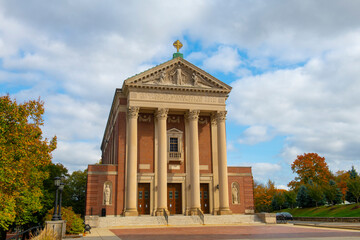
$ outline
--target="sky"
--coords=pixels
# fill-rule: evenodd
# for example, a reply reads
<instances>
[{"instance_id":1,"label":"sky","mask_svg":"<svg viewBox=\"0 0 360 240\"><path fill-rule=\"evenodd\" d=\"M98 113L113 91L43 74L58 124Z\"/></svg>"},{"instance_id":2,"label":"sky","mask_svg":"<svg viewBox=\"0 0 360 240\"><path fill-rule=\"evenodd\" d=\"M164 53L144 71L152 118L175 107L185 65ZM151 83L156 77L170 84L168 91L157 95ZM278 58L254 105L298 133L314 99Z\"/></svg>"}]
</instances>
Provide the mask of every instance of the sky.
<instances>
[{"instance_id":1,"label":"sky","mask_svg":"<svg viewBox=\"0 0 360 240\"><path fill-rule=\"evenodd\" d=\"M353 166L360 171L360 1L352 0L266 0L218 1L214 0L154 1L117 1L113 0L41 1L0 0L0 95L8 94L19 102L41 98L45 103L45 123L43 131L45 137L50 138L57 135L59 145L53 154L53 161L61 163L71 171L86 169L87 165L97 163L101 157L100 146L115 90L122 87L124 79L171 59L175 50L171 43L178 39L183 43L184 58L232 87L227 103L227 132L228 166L251 166L255 180L262 183L272 180L280 188L286 188L287 183L294 178L290 164L301 154L313 152L325 157L331 171L348 170Z\"/></svg>"}]
</instances>

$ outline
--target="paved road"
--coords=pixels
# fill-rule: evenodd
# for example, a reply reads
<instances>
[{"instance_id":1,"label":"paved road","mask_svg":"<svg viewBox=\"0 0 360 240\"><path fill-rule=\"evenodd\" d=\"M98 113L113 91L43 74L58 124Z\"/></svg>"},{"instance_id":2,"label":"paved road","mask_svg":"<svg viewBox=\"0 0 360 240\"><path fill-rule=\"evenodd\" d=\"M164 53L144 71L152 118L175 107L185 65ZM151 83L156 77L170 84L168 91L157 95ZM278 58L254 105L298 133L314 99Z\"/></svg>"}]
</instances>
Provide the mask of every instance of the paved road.
<instances>
[{"instance_id":1,"label":"paved road","mask_svg":"<svg viewBox=\"0 0 360 240\"><path fill-rule=\"evenodd\" d=\"M151 228L116 229L111 229L111 232L119 238L123 240L146 240L144 239L155 240L178 240L182 239L191 240L198 240L202 239L206 240L225 239L305 239L311 240L316 239L333 239L350 240L360 239L360 231L333 229L318 228L312 227L296 226L288 224L282 225L265 225L217 226L191 227L173 227ZM101 239L106 240L106 237Z\"/></svg>"}]
</instances>

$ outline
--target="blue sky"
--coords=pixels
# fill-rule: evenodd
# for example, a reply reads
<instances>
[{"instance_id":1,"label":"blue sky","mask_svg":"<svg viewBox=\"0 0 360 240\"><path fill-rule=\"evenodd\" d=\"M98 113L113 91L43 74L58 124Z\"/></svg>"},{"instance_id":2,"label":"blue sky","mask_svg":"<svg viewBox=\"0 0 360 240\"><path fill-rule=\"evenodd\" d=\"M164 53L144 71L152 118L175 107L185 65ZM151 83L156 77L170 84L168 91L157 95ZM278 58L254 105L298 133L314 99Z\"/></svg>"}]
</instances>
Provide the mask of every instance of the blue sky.
<instances>
[{"instance_id":1,"label":"blue sky","mask_svg":"<svg viewBox=\"0 0 360 240\"><path fill-rule=\"evenodd\" d=\"M58 147L54 154L54 162L61 162L72 171L81 169L100 160L100 145L115 89L122 86L123 80L139 72L171 59L174 50L172 43L178 39L183 43L184 58L233 87L227 102L228 113L227 122L228 165L252 166L255 180L265 182L270 179L283 188L293 177L290 167L297 155L309 152L316 152L325 157L331 171L348 170L353 165L360 171L360 93L360 28L359 1L306 0L302 1L288 0L218 1L214 0L162 1L100 1L90 0L68 1L10 1L0 0L0 95L8 94L20 101L41 98L46 106L44 133L48 138L58 135Z\"/></svg>"}]
</instances>

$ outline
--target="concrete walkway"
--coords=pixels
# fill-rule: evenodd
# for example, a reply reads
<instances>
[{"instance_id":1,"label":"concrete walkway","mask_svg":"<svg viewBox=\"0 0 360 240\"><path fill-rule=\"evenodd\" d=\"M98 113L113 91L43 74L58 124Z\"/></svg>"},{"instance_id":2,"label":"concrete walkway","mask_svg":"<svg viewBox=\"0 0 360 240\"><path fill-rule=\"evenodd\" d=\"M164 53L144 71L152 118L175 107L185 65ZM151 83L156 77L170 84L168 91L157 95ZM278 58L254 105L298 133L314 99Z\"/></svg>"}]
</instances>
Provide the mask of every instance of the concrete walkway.
<instances>
[{"instance_id":1,"label":"concrete walkway","mask_svg":"<svg viewBox=\"0 0 360 240\"><path fill-rule=\"evenodd\" d=\"M318 222L312 221L314 222L308 221L292 221L291 223L298 226L308 226L315 227L332 228L343 229L360 230L360 223L342 222Z\"/></svg>"},{"instance_id":2,"label":"concrete walkway","mask_svg":"<svg viewBox=\"0 0 360 240\"><path fill-rule=\"evenodd\" d=\"M207 239L205 240L226 239L287 239L291 240L304 239L310 240L321 239L330 239L351 240L360 239L360 230L345 230L344 227L360 227L359 224L346 224L347 226L332 223L327 225L335 227L341 227L341 229L329 229L317 227L314 223L309 223L305 226L289 224L247 224L233 225L211 226L199 226L185 227L181 226L175 227L138 227L128 228L120 227L108 229L106 228L93 228L91 231L92 233L80 238L70 239L64 239L67 240L143 240L149 239L164 240L179 240L181 239L192 240Z\"/></svg>"}]
</instances>

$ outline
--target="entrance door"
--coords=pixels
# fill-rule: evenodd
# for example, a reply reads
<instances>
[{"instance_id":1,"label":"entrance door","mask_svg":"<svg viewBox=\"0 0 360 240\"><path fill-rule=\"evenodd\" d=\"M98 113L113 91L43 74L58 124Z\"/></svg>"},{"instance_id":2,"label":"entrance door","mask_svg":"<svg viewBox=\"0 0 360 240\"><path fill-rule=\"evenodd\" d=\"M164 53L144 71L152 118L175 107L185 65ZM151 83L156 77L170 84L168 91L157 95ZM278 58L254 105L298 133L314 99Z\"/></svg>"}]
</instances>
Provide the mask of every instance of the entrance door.
<instances>
[{"instance_id":1,"label":"entrance door","mask_svg":"<svg viewBox=\"0 0 360 240\"><path fill-rule=\"evenodd\" d=\"M139 183L138 186L138 212L140 215L149 214L150 214L150 183Z\"/></svg>"},{"instance_id":2,"label":"entrance door","mask_svg":"<svg viewBox=\"0 0 360 240\"><path fill-rule=\"evenodd\" d=\"M201 183L200 186L200 199L201 209L203 212L204 213L209 213L209 184L205 183Z\"/></svg>"},{"instance_id":3,"label":"entrance door","mask_svg":"<svg viewBox=\"0 0 360 240\"><path fill-rule=\"evenodd\" d=\"M182 202L181 187L181 183L168 183L168 198L167 202L168 206L168 211L169 209L170 214L181 214L182 212Z\"/></svg>"}]
</instances>

